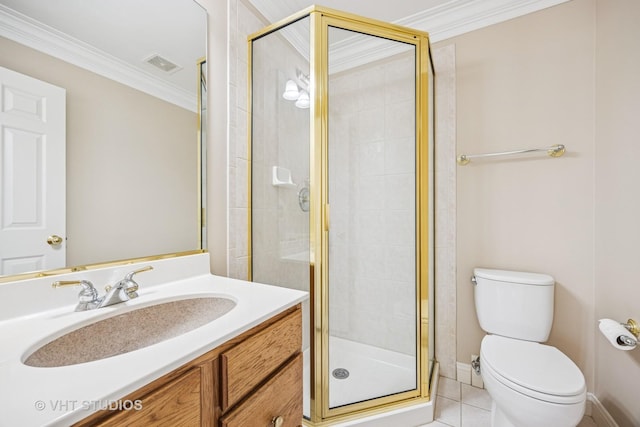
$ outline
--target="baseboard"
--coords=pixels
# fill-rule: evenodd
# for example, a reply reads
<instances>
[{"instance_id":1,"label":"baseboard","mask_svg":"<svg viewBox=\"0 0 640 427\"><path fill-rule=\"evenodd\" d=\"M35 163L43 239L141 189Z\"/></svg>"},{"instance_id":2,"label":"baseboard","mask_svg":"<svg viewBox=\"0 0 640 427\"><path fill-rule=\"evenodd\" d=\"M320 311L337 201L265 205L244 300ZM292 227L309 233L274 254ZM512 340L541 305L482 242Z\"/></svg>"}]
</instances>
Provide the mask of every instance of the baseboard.
<instances>
[{"instance_id":1,"label":"baseboard","mask_svg":"<svg viewBox=\"0 0 640 427\"><path fill-rule=\"evenodd\" d=\"M464 384L471 385L478 388L484 388L482 377L474 371L470 364L456 362L456 371L457 381Z\"/></svg>"},{"instance_id":2,"label":"baseboard","mask_svg":"<svg viewBox=\"0 0 640 427\"><path fill-rule=\"evenodd\" d=\"M470 364L460 363L462 362L456 362L456 369L457 381L461 383L471 385L471 373L472 369Z\"/></svg>"},{"instance_id":3,"label":"baseboard","mask_svg":"<svg viewBox=\"0 0 640 427\"><path fill-rule=\"evenodd\" d=\"M591 393L587 393L587 397L588 401L587 403L591 403L591 416L598 427L619 427L617 423L595 395Z\"/></svg>"}]
</instances>

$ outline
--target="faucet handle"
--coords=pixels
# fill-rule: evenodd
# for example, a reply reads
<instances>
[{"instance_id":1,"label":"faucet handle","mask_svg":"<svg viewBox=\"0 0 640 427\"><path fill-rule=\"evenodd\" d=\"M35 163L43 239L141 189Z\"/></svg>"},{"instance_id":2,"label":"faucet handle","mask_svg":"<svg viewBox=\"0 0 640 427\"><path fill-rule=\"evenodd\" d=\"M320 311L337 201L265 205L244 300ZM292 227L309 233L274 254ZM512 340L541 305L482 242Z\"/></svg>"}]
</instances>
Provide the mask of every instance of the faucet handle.
<instances>
[{"instance_id":1,"label":"faucet handle","mask_svg":"<svg viewBox=\"0 0 640 427\"><path fill-rule=\"evenodd\" d=\"M52 283L52 287L56 288L61 287L72 286L77 285L81 285L83 289L81 290L80 295L87 294L95 294L97 297L97 292L91 282L86 280L75 280L71 281L57 281Z\"/></svg>"},{"instance_id":2,"label":"faucet handle","mask_svg":"<svg viewBox=\"0 0 640 427\"><path fill-rule=\"evenodd\" d=\"M139 285L135 281L131 280L126 283L129 283L125 290L129 298L135 298L138 296L137 291L139 289Z\"/></svg>"},{"instance_id":3,"label":"faucet handle","mask_svg":"<svg viewBox=\"0 0 640 427\"><path fill-rule=\"evenodd\" d=\"M148 266L132 271L126 274L125 279L127 281L131 281L133 276L133 275L144 272L148 271L153 270L153 266Z\"/></svg>"},{"instance_id":4,"label":"faucet handle","mask_svg":"<svg viewBox=\"0 0 640 427\"><path fill-rule=\"evenodd\" d=\"M52 283L52 287L54 288L61 287L76 285L79 285L83 282L81 281L78 280L74 281L57 281Z\"/></svg>"},{"instance_id":5,"label":"faucet handle","mask_svg":"<svg viewBox=\"0 0 640 427\"><path fill-rule=\"evenodd\" d=\"M153 266L148 266L132 271L126 274L125 278L120 282L124 285L124 289L127 294L129 298L135 298L138 296L137 291L139 287L138 283L133 280L133 276L136 274L148 271L153 270Z\"/></svg>"},{"instance_id":6,"label":"faucet handle","mask_svg":"<svg viewBox=\"0 0 640 427\"><path fill-rule=\"evenodd\" d=\"M73 281L57 281L52 283L52 287L56 288L61 287L78 285L82 286L82 290L78 293L78 304L75 311L83 311L94 307L91 306L98 303L98 293L93 285L90 281L84 280L75 280Z\"/></svg>"}]
</instances>

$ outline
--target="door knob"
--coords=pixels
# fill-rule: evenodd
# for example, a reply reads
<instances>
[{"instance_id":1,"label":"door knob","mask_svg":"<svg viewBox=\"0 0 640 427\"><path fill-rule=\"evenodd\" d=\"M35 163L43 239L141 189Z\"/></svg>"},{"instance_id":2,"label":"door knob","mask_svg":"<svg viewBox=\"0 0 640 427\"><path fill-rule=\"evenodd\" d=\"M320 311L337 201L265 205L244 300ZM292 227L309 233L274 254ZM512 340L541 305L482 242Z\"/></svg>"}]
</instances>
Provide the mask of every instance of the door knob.
<instances>
[{"instance_id":1,"label":"door knob","mask_svg":"<svg viewBox=\"0 0 640 427\"><path fill-rule=\"evenodd\" d=\"M63 242L63 238L57 235L52 235L47 238L47 243L52 246L56 246L61 244Z\"/></svg>"}]
</instances>

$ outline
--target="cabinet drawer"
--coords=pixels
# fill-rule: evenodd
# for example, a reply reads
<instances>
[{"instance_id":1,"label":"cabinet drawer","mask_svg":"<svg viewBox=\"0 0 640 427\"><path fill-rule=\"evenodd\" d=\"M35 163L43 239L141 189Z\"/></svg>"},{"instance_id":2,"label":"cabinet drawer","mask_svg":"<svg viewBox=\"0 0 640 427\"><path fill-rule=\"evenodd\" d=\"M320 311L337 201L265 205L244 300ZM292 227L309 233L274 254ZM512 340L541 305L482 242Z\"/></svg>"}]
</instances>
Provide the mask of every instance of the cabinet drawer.
<instances>
[{"instance_id":1,"label":"cabinet drawer","mask_svg":"<svg viewBox=\"0 0 640 427\"><path fill-rule=\"evenodd\" d=\"M231 407L262 382L295 353L300 351L302 346L301 327L301 310L298 309L262 331L250 337L221 355L221 375L222 387L221 406L223 411Z\"/></svg>"},{"instance_id":2,"label":"cabinet drawer","mask_svg":"<svg viewBox=\"0 0 640 427\"><path fill-rule=\"evenodd\" d=\"M142 408L119 412L103 422L96 424L102 427L139 426L141 427L162 426L201 427L201 413L200 409L201 401L200 391L201 387L201 369L193 369L180 377L139 400Z\"/></svg>"},{"instance_id":3,"label":"cabinet drawer","mask_svg":"<svg viewBox=\"0 0 640 427\"><path fill-rule=\"evenodd\" d=\"M220 420L220 427L244 427L248 426L263 427L272 427L274 418L280 417L284 420L283 427L297 427L302 425L303 410L302 401L303 362L302 354L299 354L293 359L281 370L247 399Z\"/></svg>"}]
</instances>

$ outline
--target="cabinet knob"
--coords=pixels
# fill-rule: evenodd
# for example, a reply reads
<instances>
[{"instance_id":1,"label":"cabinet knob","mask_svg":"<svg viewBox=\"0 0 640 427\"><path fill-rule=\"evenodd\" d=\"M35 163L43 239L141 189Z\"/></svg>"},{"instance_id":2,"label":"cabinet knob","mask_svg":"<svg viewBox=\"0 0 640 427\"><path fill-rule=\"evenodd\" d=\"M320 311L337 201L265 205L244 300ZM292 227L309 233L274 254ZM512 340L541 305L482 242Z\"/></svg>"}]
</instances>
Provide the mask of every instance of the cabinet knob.
<instances>
[{"instance_id":1,"label":"cabinet knob","mask_svg":"<svg viewBox=\"0 0 640 427\"><path fill-rule=\"evenodd\" d=\"M277 416L272 419L272 425L275 427L282 427L284 423L284 418L281 416Z\"/></svg>"}]
</instances>

